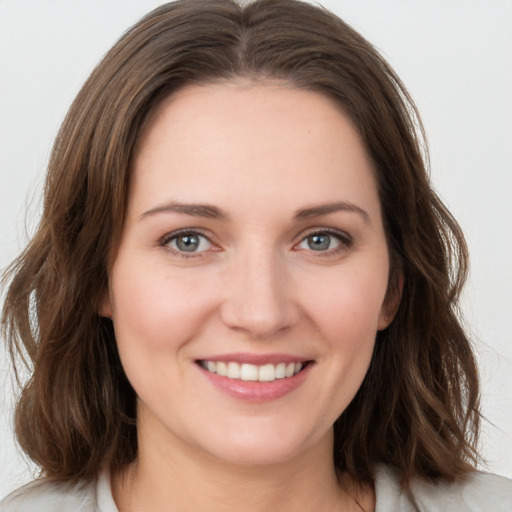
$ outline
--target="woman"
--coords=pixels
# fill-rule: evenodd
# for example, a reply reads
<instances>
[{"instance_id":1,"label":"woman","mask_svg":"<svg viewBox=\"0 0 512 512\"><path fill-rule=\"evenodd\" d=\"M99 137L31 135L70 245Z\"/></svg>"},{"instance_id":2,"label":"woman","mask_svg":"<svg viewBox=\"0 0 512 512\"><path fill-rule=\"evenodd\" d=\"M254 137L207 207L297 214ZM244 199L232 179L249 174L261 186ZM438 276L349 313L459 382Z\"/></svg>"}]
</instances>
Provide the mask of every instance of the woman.
<instances>
[{"instance_id":1,"label":"woman","mask_svg":"<svg viewBox=\"0 0 512 512\"><path fill-rule=\"evenodd\" d=\"M466 274L466 250L461 230L429 186L421 153L421 125L408 94L390 68L364 39L327 11L294 0L258 1L242 7L232 1L184 1L159 7L134 26L105 57L78 94L57 137L48 170L43 218L33 241L11 269L3 319L12 353L27 351L34 364L33 376L23 391L16 412L17 435L22 448L42 469L44 477L6 498L0 510L134 510L413 510L461 510L468 506L505 511L512 496L510 481L474 471L479 420L477 371L469 342L456 316L457 299Z\"/></svg>"}]
</instances>

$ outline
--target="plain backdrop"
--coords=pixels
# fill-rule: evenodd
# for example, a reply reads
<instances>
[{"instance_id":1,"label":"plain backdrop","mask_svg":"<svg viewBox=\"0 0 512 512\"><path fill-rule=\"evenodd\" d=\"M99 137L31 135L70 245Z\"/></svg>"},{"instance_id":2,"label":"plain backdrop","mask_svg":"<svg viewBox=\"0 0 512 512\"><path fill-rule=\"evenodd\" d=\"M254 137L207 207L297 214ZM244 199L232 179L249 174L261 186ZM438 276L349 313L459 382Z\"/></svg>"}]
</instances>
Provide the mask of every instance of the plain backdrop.
<instances>
[{"instance_id":1,"label":"plain backdrop","mask_svg":"<svg viewBox=\"0 0 512 512\"><path fill-rule=\"evenodd\" d=\"M480 362L484 420L481 450L488 461L488 470L512 477L512 284L512 2L508 0L325 0L322 4L335 12L358 30L380 50L399 74L414 97L424 120L431 148L431 173L435 188L461 224L467 236L472 262L470 279L463 301L465 315ZM163 2L154 0L0 0L0 267L4 267L19 252L32 232L40 211L42 182L52 141L67 109L82 83L100 58L126 29L148 11ZM12 378L4 351L0 350L0 497L34 476L16 447L12 435Z\"/></svg>"}]
</instances>

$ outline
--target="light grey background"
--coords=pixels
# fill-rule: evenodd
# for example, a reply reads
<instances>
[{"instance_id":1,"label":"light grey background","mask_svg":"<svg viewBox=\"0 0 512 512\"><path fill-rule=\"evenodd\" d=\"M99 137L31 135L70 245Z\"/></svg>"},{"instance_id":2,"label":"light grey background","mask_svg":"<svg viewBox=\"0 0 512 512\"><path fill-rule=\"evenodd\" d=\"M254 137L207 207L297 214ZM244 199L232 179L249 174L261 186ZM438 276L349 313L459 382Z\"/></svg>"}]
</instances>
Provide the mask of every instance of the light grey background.
<instances>
[{"instance_id":1,"label":"light grey background","mask_svg":"<svg viewBox=\"0 0 512 512\"><path fill-rule=\"evenodd\" d=\"M512 338L510 326L512 314L512 2L508 0L431 0L424 2L409 0L324 0L323 5L337 13L376 45L395 68L414 97L423 116L431 147L432 179L440 195L460 222L467 236L472 258L471 278L464 298L464 309L479 357L482 379L484 416L482 446L489 470L512 477ZM152 8L163 2L155 0L0 0L0 267L4 267L22 248L36 223L41 202L41 187L51 144L62 118L81 84L101 57L125 29ZM0 497L33 477L12 439L12 386L5 354L0 349Z\"/></svg>"}]
</instances>

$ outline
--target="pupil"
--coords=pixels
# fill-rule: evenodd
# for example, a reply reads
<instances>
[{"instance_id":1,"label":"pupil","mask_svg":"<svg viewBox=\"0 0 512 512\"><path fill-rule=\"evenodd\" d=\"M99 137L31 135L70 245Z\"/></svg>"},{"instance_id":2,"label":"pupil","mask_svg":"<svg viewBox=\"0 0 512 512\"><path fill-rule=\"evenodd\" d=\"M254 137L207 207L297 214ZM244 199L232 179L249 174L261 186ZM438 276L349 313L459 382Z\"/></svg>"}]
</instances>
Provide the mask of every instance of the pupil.
<instances>
[{"instance_id":1,"label":"pupil","mask_svg":"<svg viewBox=\"0 0 512 512\"><path fill-rule=\"evenodd\" d=\"M316 250L324 250L329 248L330 242L330 238L328 235L316 234L308 237L308 244L311 249Z\"/></svg>"},{"instance_id":2,"label":"pupil","mask_svg":"<svg viewBox=\"0 0 512 512\"><path fill-rule=\"evenodd\" d=\"M193 235L183 235L178 237L176 241L177 247L182 251L188 252L192 252L196 250L199 245L199 241L197 236Z\"/></svg>"}]
</instances>

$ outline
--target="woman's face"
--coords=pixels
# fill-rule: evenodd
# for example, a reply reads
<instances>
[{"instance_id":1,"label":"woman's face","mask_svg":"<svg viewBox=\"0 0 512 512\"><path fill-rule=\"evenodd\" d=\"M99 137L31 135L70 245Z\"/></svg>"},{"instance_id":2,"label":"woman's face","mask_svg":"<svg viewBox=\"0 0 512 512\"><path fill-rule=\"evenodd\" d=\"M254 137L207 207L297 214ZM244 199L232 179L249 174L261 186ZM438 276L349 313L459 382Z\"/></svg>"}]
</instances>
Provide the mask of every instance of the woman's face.
<instances>
[{"instance_id":1,"label":"woman's face","mask_svg":"<svg viewBox=\"0 0 512 512\"><path fill-rule=\"evenodd\" d=\"M369 367L377 331L391 323L384 304L389 274L389 257L373 169L359 136L349 120L330 100L319 94L282 85L216 84L184 88L163 105L144 133L134 160L134 175L123 238L110 274L109 298L104 301L101 313L112 316L122 365L138 397L140 449L185 448L232 462L261 464L288 461L321 448L332 450L332 424L353 398Z\"/></svg>"}]
</instances>

